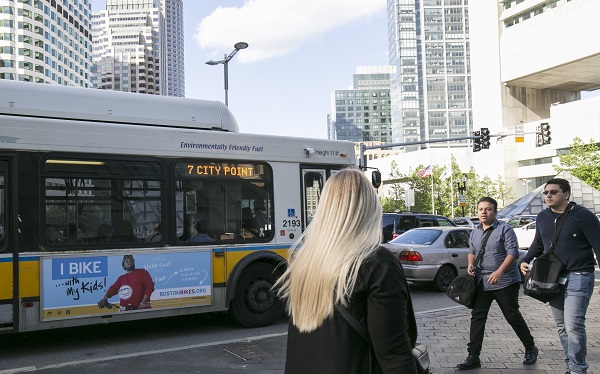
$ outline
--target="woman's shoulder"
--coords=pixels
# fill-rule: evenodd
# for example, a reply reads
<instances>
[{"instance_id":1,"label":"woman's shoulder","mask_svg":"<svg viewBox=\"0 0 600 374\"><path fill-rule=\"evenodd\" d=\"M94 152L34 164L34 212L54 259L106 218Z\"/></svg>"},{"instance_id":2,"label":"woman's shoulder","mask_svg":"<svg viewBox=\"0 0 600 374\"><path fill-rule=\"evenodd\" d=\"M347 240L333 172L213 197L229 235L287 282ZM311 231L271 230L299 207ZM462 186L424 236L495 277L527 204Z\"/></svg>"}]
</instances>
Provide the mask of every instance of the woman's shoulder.
<instances>
[{"instance_id":1,"label":"woman's shoulder","mask_svg":"<svg viewBox=\"0 0 600 374\"><path fill-rule=\"evenodd\" d=\"M390 270L394 272L398 271L403 272L401 264L397 257L388 249L380 246L363 262L362 268L368 272L390 271Z\"/></svg>"}]
</instances>

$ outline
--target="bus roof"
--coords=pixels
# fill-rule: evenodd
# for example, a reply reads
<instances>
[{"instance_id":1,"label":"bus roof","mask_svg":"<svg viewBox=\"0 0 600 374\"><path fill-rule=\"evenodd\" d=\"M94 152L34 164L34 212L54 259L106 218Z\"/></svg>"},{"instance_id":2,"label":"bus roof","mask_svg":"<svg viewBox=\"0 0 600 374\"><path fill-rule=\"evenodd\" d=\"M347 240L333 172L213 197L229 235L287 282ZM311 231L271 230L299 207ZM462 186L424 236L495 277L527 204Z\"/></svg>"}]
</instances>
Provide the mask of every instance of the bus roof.
<instances>
[{"instance_id":1,"label":"bus roof","mask_svg":"<svg viewBox=\"0 0 600 374\"><path fill-rule=\"evenodd\" d=\"M222 102L202 100L103 90L96 89L4 80L0 80L0 113L5 114L51 118L79 120L185 128L238 132L239 128L234 116Z\"/></svg>"}]
</instances>

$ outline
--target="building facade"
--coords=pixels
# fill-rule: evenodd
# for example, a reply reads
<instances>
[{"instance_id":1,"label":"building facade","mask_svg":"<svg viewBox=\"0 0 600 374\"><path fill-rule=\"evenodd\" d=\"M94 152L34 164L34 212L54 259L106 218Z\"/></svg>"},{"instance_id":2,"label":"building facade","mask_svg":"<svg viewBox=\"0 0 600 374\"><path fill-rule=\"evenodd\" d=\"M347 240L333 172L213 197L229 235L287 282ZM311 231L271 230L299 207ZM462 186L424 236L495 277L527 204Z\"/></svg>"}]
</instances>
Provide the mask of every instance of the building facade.
<instances>
[{"instance_id":1,"label":"building facade","mask_svg":"<svg viewBox=\"0 0 600 374\"><path fill-rule=\"evenodd\" d=\"M399 143L468 136L472 135L473 125L471 106L471 81L469 59L469 25L468 0L388 0L389 56L390 65L397 67L396 85L391 95L393 143ZM469 145L469 141L457 141L449 143L437 143L408 146L405 150L412 151L429 147L464 147Z\"/></svg>"},{"instance_id":2,"label":"building facade","mask_svg":"<svg viewBox=\"0 0 600 374\"><path fill-rule=\"evenodd\" d=\"M0 0L0 79L16 80L40 83L58 84L71 86L92 87L92 45L91 22L91 0L64 0L60 1L36 0Z\"/></svg>"},{"instance_id":3,"label":"building facade","mask_svg":"<svg viewBox=\"0 0 600 374\"><path fill-rule=\"evenodd\" d=\"M161 8L160 0L106 0L106 10L93 13L93 82L94 88L162 95L166 95L166 61L165 22Z\"/></svg>"},{"instance_id":4,"label":"building facade","mask_svg":"<svg viewBox=\"0 0 600 374\"><path fill-rule=\"evenodd\" d=\"M166 88L168 96L185 97L185 79L184 56L184 29L183 6L183 0L161 0L161 9L165 20L166 34L165 40L166 44L166 67L167 75Z\"/></svg>"},{"instance_id":5,"label":"building facade","mask_svg":"<svg viewBox=\"0 0 600 374\"><path fill-rule=\"evenodd\" d=\"M600 2L593 0L507 0L503 1L472 1L469 5L473 103L473 119L476 126L488 127L493 135L490 149L475 153L456 149L452 152L464 173L472 166L477 174L495 179L500 175L512 190L515 198L528 194L558 174L554 166L559 165L559 155L567 153L576 136L586 142L600 143L600 43L600 24L596 18L600 11ZM449 156L440 149L430 149L394 157L402 173L421 164L444 165ZM551 125L551 144L536 147L537 128L543 123ZM385 180L391 159L371 161L370 166L379 167ZM523 142L516 142L516 129L521 127ZM590 192L582 191L582 202Z\"/></svg>"},{"instance_id":6,"label":"building facade","mask_svg":"<svg viewBox=\"0 0 600 374\"><path fill-rule=\"evenodd\" d=\"M353 88L345 90L334 90L331 101L331 113L328 117L328 135L329 139L348 140L357 142L368 141L376 141L384 143L390 143L392 139L391 118L390 87L395 83L395 68L388 66L358 67L356 72L353 76Z\"/></svg>"}]
</instances>

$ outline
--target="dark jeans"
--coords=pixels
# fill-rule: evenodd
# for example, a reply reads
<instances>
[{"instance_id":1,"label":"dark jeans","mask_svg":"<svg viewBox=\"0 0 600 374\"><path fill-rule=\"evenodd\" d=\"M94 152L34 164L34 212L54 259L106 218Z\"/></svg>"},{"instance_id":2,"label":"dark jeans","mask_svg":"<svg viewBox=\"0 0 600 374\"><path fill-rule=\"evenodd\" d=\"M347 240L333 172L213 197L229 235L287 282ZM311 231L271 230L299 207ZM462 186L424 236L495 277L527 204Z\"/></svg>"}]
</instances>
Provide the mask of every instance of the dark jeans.
<instances>
[{"instance_id":1,"label":"dark jeans","mask_svg":"<svg viewBox=\"0 0 600 374\"><path fill-rule=\"evenodd\" d=\"M468 345L468 353L475 355L479 355L481 351L485 330L485 326L489 310L494 299L500 308L506 320L511 326L523 344L526 350L534 347L534 340L527 325L522 316L519 310L518 298L519 294L519 283L515 283L507 287L498 290L488 291L483 291L483 283L480 282L475 291L470 330L470 341Z\"/></svg>"}]
</instances>

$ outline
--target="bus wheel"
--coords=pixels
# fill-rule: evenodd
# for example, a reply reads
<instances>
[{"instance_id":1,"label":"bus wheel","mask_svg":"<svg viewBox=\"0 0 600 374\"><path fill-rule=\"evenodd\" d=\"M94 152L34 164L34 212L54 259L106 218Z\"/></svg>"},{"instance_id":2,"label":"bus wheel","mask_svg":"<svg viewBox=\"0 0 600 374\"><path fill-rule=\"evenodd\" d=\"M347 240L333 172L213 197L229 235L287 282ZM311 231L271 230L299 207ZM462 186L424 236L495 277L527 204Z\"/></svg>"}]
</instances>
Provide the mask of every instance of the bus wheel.
<instances>
[{"instance_id":1,"label":"bus wheel","mask_svg":"<svg viewBox=\"0 0 600 374\"><path fill-rule=\"evenodd\" d=\"M270 289L282 273L281 269L277 269L272 265L264 263L257 263L247 267L242 273L236 286L235 296L230 305L229 313L235 321L247 327L256 327L270 325L282 317L284 309L283 304L280 299L276 296L276 292Z\"/></svg>"}]
</instances>

